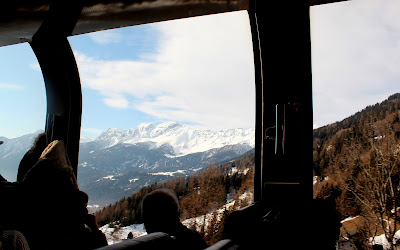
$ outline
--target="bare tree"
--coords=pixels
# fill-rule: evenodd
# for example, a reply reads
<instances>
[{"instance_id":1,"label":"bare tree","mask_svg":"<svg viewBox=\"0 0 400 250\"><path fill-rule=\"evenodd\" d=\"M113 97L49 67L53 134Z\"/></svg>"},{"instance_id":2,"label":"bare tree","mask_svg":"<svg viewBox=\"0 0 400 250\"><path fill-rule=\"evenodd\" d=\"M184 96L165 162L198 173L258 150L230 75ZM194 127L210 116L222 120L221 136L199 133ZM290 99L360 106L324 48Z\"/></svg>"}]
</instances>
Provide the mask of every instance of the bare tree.
<instances>
[{"instance_id":1,"label":"bare tree","mask_svg":"<svg viewBox=\"0 0 400 250\"><path fill-rule=\"evenodd\" d=\"M378 228L382 230L392 249L394 249L395 245L394 237L397 230L398 230L399 214L398 210L399 206L400 191L399 164L399 149L388 150L388 147L383 150L374 146L370 151L369 158L364 160L364 164L360 164L353 174L352 180L346 187L363 206L362 216L366 218L371 226L376 228L372 231L378 232Z\"/></svg>"}]
</instances>

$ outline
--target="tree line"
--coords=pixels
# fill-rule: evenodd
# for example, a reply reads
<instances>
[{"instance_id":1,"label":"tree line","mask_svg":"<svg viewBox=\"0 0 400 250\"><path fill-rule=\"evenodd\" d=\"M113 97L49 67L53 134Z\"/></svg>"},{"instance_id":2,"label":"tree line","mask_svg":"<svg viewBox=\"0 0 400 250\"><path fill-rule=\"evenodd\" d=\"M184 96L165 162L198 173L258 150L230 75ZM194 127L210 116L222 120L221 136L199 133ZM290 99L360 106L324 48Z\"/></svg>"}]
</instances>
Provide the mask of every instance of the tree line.
<instances>
[{"instance_id":1,"label":"tree line","mask_svg":"<svg viewBox=\"0 0 400 250\"><path fill-rule=\"evenodd\" d=\"M359 248L365 249L369 247L369 237L384 233L390 244L394 247L394 234L399 228L400 216L398 210L400 206L400 117L400 94L395 94L382 102L369 107L342 121L314 130L313 168L315 174L319 179L314 187L314 197L318 198L335 200L338 211L342 219L349 217L362 216L365 223L358 225L358 232L353 236L354 244Z\"/></svg>"},{"instance_id":2,"label":"tree line","mask_svg":"<svg viewBox=\"0 0 400 250\"><path fill-rule=\"evenodd\" d=\"M162 183L157 183L143 187L128 197L124 198L112 205L107 206L95 213L99 227L117 221L124 225L139 224L143 223L141 215L141 203L146 194L156 189L165 188L173 190L178 195L180 206L181 220L197 217L214 212L225 204L228 198L238 200L239 196L246 192L254 193L254 153L234 161L218 166L211 164L203 171L198 174L186 177L181 177ZM212 227L206 228L204 224L201 232L209 244L213 244L222 237L222 226L226 215L218 219L216 214L212 219ZM195 224L190 227L197 228ZM226 211L226 214L231 211Z\"/></svg>"}]
</instances>

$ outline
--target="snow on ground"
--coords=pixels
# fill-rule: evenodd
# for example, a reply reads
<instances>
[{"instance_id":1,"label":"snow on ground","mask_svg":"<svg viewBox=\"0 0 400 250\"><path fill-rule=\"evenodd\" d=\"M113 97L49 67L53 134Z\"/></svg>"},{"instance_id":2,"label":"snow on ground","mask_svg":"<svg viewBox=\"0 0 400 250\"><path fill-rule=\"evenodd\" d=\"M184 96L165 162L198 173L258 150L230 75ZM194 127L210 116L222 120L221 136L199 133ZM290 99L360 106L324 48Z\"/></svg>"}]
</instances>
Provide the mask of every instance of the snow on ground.
<instances>
[{"instance_id":1,"label":"snow on ground","mask_svg":"<svg viewBox=\"0 0 400 250\"><path fill-rule=\"evenodd\" d=\"M340 244L340 247L337 249L354 249L354 247L351 242L349 238L355 234L357 229L354 226L361 222L356 220L362 219L360 215L352 217L345 218L345 219L341 221L343 229L344 227L346 231L349 231L345 233L347 234L342 235L343 239L337 242ZM389 242L387 240L384 234L368 238L370 246L371 245L382 245L384 250L389 250L390 248ZM400 241L400 230L398 230L395 235L394 238L394 242L396 243ZM355 220L354 222L352 221ZM352 226L353 223L353 228Z\"/></svg>"},{"instance_id":2,"label":"snow on ground","mask_svg":"<svg viewBox=\"0 0 400 250\"><path fill-rule=\"evenodd\" d=\"M152 175L161 175L170 176L174 176L176 174L185 174L186 172L186 170L176 170L178 171L170 172L165 172L149 173Z\"/></svg>"},{"instance_id":3,"label":"snow on ground","mask_svg":"<svg viewBox=\"0 0 400 250\"><path fill-rule=\"evenodd\" d=\"M109 180L114 181L116 180L115 177L119 177L123 175L120 173L121 174L113 175L109 175L101 178L95 181L96 182L98 182L104 180Z\"/></svg>"},{"instance_id":4,"label":"snow on ground","mask_svg":"<svg viewBox=\"0 0 400 250\"><path fill-rule=\"evenodd\" d=\"M215 213L218 221L221 219L225 211L230 211L236 203L237 208L240 208L249 205L253 199L253 194L249 192L246 192L239 196L237 200L232 200L228 201L225 205L218 209L210 212L205 215L194 218L187 219L181 222L186 226L190 227L194 224L196 224L196 230L201 231L201 227L205 221L205 228L207 228L212 220ZM147 234L145 229L144 224L133 224L129 226L122 226L118 221L113 223L109 224L104 225L100 229L105 235L109 245L115 244L123 241L127 239L129 232L132 232L134 238L136 238Z\"/></svg>"},{"instance_id":5,"label":"snow on ground","mask_svg":"<svg viewBox=\"0 0 400 250\"><path fill-rule=\"evenodd\" d=\"M251 168L246 168L245 170L241 171L239 171L237 167L232 167L229 173L227 174L230 176L234 175L235 173L247 175L247 174L250 169Z\"/></svg>"},{"instance_id":6,"label":"snow on ground","mask_svg":"<svg viewBox=\"0 0 400 250\"><path fill-rule=\"evenodd\" d=\"M313 185L317 184L318 182L318 180L319 176L314 176L313 179Z\"/></svg>"},{"instance_id":7,"label":"snow on ground","mask_svg":"<svg viewBox=\"0 0 400 250\"><path fill-rule=\"evenodd\" d=\"M139 178L135 178L133 179L129 179L129 183L133 183L139 180Z\"/></svg>"},{"instance_id":8,"label":"snow on ground","mask_svg":"<svg viewBox=\"0 0 400 250\"><path fill-rule=\"evenodd\" d=\"M373 245L382 245L384 250L390 249L390 246L384 234L381 235L373 237L370 238L370 244Z\"/></svg>"},{"instance_id":9,"label":"snow on ground","mask_svg":"<svg viewBox=\"0 0 400 250\"><path fill-rule=\"evenodd\" d=\"M103 177L95 181L96 182L98 182L104 179L108 179L114 181L115 179L114 180L115 175L109 175L104 177Z\"/></svg>"},{"instance_id":10,"label":"snow on ground","mask_svg":"<svg viewBox=\"0 0 400 250\"><path fill-rule=\"evenodd\" d=\"M82 167L87 167L87 163L88 164L86 161L80 164L78 165Z\"/></svg>"},{"instance_id":11,"label":"snow on ground","mask_svg":"<svg viewBox=\"0 0 400 250\"><path fill-rule=\"evenodd\" d=\"M209 227L209 223L213 220L214 214L216 215L217 221L220 221L225 212L225 211L229 211L234 207L235 203L239 201L239 204L235 204L238 206L237 209L244 207L250 204L253 199L253 194L249 192L246 192L239 196L238 201L236 200L232 200L230 201L220 208L214 211L212 211L204 215L198 217L186 219L187 220L182 221L182 224L189 228L193 226L194 225L196 225L196 231L201 231L201 229L204 223L204 228L208 228Z\"/></svg>"},{"instance_id":12,"label":"snow on ground","mask_svg":"<svg viewBox=\"0 0 400 250\"><path fill-rule=\"evenodd\" d=\"M88 212L91 214L95 213L96 212L102 208L97 204L92 204L94 205L87 205Z\"/></svg>"},{"instance_id":13,"label":"snow on ground","mask_svg":"<svg viewBox=\"0 0 400 250\"><path fill-rule=\"evenodd\" d=\"M133 236L133 238L136 238L147 234L143 224L133 224L129 226L123 227L125 226L120 226L118 222L114 222L112 228L108 223L99 229L105 234L108 244L109 245L115 244L123 241L127 239L129 233L132 232Z\"/></svg>"},{"instance_id":14,"label":"snow on ground","mask_svg":"<svg viewBox=\"0 0 400 250\"><path fill-rule=\"evenodd\" d=\"M353 217L349 217L341 221L341 223L342 223L353 220L359 217L360 216L357 216Z\"/></svg>"},{"instance_id":15,"label":"snow on ground","mask_svg":"<svg viewBox=\"0 0 400 250\"><path fill-rule=\"evenodd\" d=\"M391 250L390 245L386 238L384 234L381 235L373 237L370 237L369 241L371 245L382 245L384 250L389 250L390 248ZM400 239L400 230L396 232L394 236L394 242L397 243Z\"/></svg>"}]
</instances>

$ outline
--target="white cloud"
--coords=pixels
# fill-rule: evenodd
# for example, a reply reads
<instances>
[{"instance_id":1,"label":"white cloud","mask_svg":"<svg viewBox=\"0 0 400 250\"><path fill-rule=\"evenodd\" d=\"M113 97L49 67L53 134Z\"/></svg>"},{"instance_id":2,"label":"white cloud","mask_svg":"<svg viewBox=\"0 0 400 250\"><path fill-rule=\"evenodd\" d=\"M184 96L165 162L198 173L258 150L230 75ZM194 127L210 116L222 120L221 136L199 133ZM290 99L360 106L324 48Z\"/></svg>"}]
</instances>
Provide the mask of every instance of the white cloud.
<instances>
[{"instance_id":1,"label":"white cloud","mask_svg":"<svg viewBox=\"0 0 400 250\"><path fill-rule=\"evenodd\" d=\"M314 91L314 123L322 125L341 120L370 105L382 101L390 95L399 91L400 71L400 15L398 15L400 8L399 2L394 0L383 1L365 0L353 0L351 1L312 7L311 12L313 85Z\"/></svg>"},{"instance_id":2,"label":"white cloud","mask_svg":"<svg viewBox=\"0 0 400 250\"><path fill-rule=\"evenodd\" d=\"M97 135L101 134L103 131L103 130L95 128L82 128L81 131L87 133Z\"/></svg>"},{"instance_id":3,"label":"white cloud","mask_svg":"<svg viewBox=\"0 0 400 250\"><path fill-rule=\"evenodd\" d=\"M34 63L29 64L29 67L34 70L37 71L41 72L41 68L38 62L34 62Z\"/></svg>"},{"instance_id":4,"label":"white cloud","mask_svg":"<svg viewBox=\"0 0 400 250\"><path fill-rule=\"evenodd\" d=\"M128 108L129 104L129 103L124 97L118 96L117 97L107 98L104 99L104 103L109 106L111 107L118 108Z\"/></svg>"},{"instance_id":5,"label":"white cloud","mask_svg":"<svg viewBox=\"0 0 400 250\"><path fill-rule=\"evenodd\" d=\"M0 89L5 90L23 90L24 88L23 86L15 84L12 84L0 83Z\"/></svg>"},{"instance_id":6,"label":"white cloud","mask_svg":"<svg viewBox=\"0 0 400 250\"><path fill-rule=\"evenodd\" d=\"M120 108L134 108L151 115L158 119L164 119L185 122L198 123L206 127L217 129L239 127L254 127L254 74L251 36L247 12L232 13L187 19L154 24L154 28L160 32L160 40L155 53L145 61L124 60L114 61L97 60L75 51L83 86L97 90L104 96L103 101L110 106Z\"/></svg>"},{"instance_id":7,"label":"white cloud","mask_svg":"<svg viewBox=\"0 0 400 250\"><path fill-rule=\"evenodd\" d=\"M107 31L96 32L88 34L89 37L95 42L102 45L106 45L114 43L118 43L122 41L123 39L123 35L116 30L105 30Z\"/></svg>"}]
</instances>

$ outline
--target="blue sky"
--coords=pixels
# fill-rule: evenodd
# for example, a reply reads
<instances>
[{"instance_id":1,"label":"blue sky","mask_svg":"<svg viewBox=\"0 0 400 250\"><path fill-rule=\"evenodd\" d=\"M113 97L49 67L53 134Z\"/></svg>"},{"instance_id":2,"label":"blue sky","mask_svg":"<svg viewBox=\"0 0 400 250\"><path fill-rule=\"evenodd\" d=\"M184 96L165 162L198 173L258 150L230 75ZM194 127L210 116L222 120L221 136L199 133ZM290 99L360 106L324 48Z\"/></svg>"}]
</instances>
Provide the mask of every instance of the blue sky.
<instances>
[{"instance_id":1,"label":"blue sky","mask_svg":"<svg viewBox=\"0 0 400 250\"><path fill-rule=\"evenodd\" d=\"M69 39L71 45L78 58L86 57L91 58L96 61L115 63L122 61L139 61L144 60L141 56L153 53L157 45L159 35L156 29L151 25L142 25L121 29L104 31L90 34L71 37ZM127 129L144 122L153 122L157 120L156 118L143 112L141 112L134 108L124 107L120 107L113 105L107 105L104 99L104 95L96 88L87 87L85 76L81 73L83 103L82 122L82 135L92 138L96 137L100 132L115 127ZM78 60L78 67L85 67L85 62Z\"/></svg>"},{"instance_id":2,"label":"blue sky","mask_svg":"<svg viewBox=\"0 0 400 250\"><path fill-rule=\"evenodd\" d=\"M36 58L28 44L19 44L17 45L0 48L0 105L1 109L0 116L0 135L11 138L34 132L39 129L44 129L46 106L46 98L42 75L34 68L37 63Z\"/></svg>"},{"instance_id":3,"label":"blue sky","mask_svg":"<svg viewBox=\"0 0 400 250\"><path fill-rule=\"evenodd\" d=\"M83 100L82 135L92 138L96 137L100 132L112 127L127 129L144 122L174 121L209 129L247 128L254 126L254 71L249 22L246 12L231 13L171 21L93 33L68 38L76 56L82 82ZM315 127L341 120L369 105L382 101L393 93L399 92L400 68L400 1L354 0L347 2L311 7L311 21L314 119ZM0 47L0 135L12 138L44 128L46 107L43 80L38 64L28 44Z\"/></svg>"},{"instance_id":4,"label":"blue sky","mask_svg":"<svg viewBox=\"0 0 400 250\"><path fill-rule=\"evenodd\" d=\"M232 13L145 25L135 27L98 32L82 36L70 37L70 42L76 57L83 89L83 107L82 134L92 138L101 131L111 127L127 129L144 122L152 122L175 121L208 129L221 129L254 127L254 73L250 31L247 14L243 12Z\"/></svg>"},{"instance_id":5,"label":"blue sky","mask_svg":"<svg viewBox=\"0 0 400 250\"><path fill-rule=\"evenodd\" d=\"M143 122L153 122L176 121L190 125L213 130L254 127L254 75L250 28L246 11L217 15L207 16L98 32L68 38L75 55L81 79L83 98L82 135L92 138L96 137L100 132L112 127L127 129L134 127ZM0 48L0 62L7 67L2 67L0 84L1 92L0 99L5 105L13 108L1 113L1 121L0 134L11 138L44 128L44 119L46 110L44 87L39 65L27 44ZM24 92L30 98L23 98Z\"/></svg>"}]
</instances>

